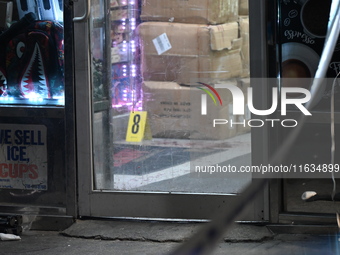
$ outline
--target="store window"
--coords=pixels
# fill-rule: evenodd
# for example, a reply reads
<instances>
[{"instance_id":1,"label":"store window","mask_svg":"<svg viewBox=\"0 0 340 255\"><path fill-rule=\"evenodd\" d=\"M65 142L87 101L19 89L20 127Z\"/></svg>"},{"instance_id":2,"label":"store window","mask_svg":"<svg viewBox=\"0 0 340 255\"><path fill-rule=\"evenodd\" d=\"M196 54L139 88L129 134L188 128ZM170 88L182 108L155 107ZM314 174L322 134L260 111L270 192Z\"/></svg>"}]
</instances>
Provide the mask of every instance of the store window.
<instances>
[{"instance_id":1,"label":"store window","mask_svg":"<svg viewBox=\"0 0 340 255\"><path fill-rule=\"evenodd\" d=\"M240 173L239 168L251 165L251 138L249 121L250 117L245 101L242 106L245 110L243 115L236 115L232 92L234 87L247 98L247 89L250 85L249 76L249 30L248 1L224 0L213 1L209 0L191 1L129 0L111 0L109 8L109 42L101 53L98 50L105 40L104 28L97 27L98 23L103 24L104 14L102 1L93 1L92 16L92 67L94 114L94 190L208 193L239 193L252 179L251 173ZM106 75L103 66L107 62L105 48L110 50L109 62L110 68L109 82L105 82ZM99 112L99 101L104 102L108 97L110 101L110 112ZM109 167L104 167L108 161ZM109 136L104 136L105 131Z\"/></svg>"},{"instance_id":2,"label":"store window","mask_svg":"<svg viewBox=\"0 0 340 255\"><path fill-rule=\"evenodd\" d=\"M15 1L1 1L0 48L0 104L29 105L51 105L64 106L64 41L63 18L63 0L44 1L42 0L35 1L21 0Z\"/></svg>"},{"instance_id":3,"label":"store window","mask_svg":"<svg viewBox=\"0 0 340 255\"><path fill-rule=\"evenodd\" d=\"M64 2L60 0L45 1L41 0L32 1L28 0L5 0L0 2L0 110L1 114L0 137L0 163L0 200L3 212L13 212L17 210L30 211L27 206L35 207L33 214L39 214L45 212L55 215L65 214L68 201L66 195L69 191L65 181L68 172L65 155L71 155L73 141L72 128L68 128L68 135L65 131L66 124L72 117L71 113L65 114L64 101L64 15L63 8ZM52 213L41 208L54 208ZM68 34L72 35L72 31L68 28ZM70 88L73 82L69 80ZM64 139L67 134L68 140Z\"/></svg>"}]
</instances>

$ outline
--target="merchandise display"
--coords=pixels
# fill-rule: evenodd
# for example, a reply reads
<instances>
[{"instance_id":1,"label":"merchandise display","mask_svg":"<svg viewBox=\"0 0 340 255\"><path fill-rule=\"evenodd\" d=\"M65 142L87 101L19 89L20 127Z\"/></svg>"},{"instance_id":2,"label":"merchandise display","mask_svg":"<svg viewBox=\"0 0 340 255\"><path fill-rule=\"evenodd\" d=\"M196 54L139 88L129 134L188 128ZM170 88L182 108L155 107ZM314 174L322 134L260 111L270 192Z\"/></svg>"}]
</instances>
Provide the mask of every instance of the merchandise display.
<instances>
[{"instance_id":1,"label":"merchandise display","mask_svg":"<svg viewBox=\"0 0 340 255\"><path fill-rule=\"evenodd\" d=\"M141 96L141 84L139 76L139 61L138 56L139 50L135 33L135 31L139 22L138 7L138 1L122 1L124 0L117 1L115 0L110 2L111 37L112 44L111 45L112 83L112 104L114 108L131 107L137 107L139 101Z\"/></svg>"},{"instance_id":2,"label":"merchandise display","mask_svg":"<svg viewBox=\"0 0 340 255\"><path fill-rule=\"evenodd\" d=\"M62 1L55 0L51 1L17 1L17 9L15 9L21 19L18 21L14 21L10 27L0 34L0 104L48 105L64 105L64 35L62 7Z\"/></svg>"}]
</instances>

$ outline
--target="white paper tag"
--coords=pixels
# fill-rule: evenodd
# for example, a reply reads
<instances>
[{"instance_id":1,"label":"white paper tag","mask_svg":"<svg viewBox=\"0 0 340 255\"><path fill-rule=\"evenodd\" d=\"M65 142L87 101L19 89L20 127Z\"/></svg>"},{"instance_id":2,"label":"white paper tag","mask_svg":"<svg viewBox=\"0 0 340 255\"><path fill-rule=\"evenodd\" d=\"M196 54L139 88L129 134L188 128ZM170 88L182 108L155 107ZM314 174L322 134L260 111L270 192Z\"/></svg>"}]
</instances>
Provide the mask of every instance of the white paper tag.
<instances>
[{"instance_id":1,"label":"white paper tag","mask_svg":"<svg viewBox=\"0 0 340 255\"><path fill-rule=\"evenodd\" d=\"M160 55L172 48L172 47L168 38L166 34L164 33L152 40L157 51L158 55Z\"/></svg>"}]
</instances>

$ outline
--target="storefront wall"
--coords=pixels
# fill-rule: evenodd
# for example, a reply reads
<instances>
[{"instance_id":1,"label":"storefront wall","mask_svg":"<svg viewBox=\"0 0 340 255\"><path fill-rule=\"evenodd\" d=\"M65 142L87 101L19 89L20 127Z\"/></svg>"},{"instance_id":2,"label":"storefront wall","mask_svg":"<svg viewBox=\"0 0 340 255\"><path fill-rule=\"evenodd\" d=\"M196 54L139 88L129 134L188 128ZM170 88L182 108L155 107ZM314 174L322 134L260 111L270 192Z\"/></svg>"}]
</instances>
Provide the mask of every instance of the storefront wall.
<instances>
[{"instance_id":1,"label":"storefront wall","mask_svg":"<svg viewBox=\"0 0 340 255\"><path fill-rule=\"evenodd\" d=\"M201 220L209 219L216 212L232 206L239 201L241 192L263 179L249 171L253 166L268 165L272 157L288 135L285 128L267 121L265 116L256 116L247 99L251 86L254 109L269 109L272 104L272 87L280 90L283 83L276 77L284 78L284 63L291 52L306 52L306 42L291 36L290 27L300 25L294 15L299 15L308 3L296 3L261 1L187 1L177 6L168 1L96 1L85 2L63 3L63 16L58 11L61 1L52 1L56 13L38 12L33 6L36 18L28 17L18 25L25 26L10 34L0 33L1 53L0 73L1 133L1 212L22 212L29 215L47 215L69 219L86 216L122 218ZM313 187L315 181L304 178L285 179L275 176L249 205L244 215L238 221L288 223L295 220L304 221L295 214L331 214L333 209L328 205L322 208L305 202L300 199L304 186ZM330 121L322 116L330 112L325 106L328 101L320 98L308 126L303 132L282 164L328 163L328 138L326 127ZM320 51L322 36L312 40L319 46L313 49L313 62ZM14 5L13 20L18 20L26 14L18 11L22 7ZM48 28L49 36L34 35L35 30ZM325 178L320 181L325 189L334 185ZM311 77L316 68L306 64ZM295 118L298 112L289 110L289 118ZM315 137L315 143L307 143L308 135ZM243 99L241 106L234 93L238 93ZM279 110L274 112L272 118L280 117Z\"/></svg>"}]
</instances>

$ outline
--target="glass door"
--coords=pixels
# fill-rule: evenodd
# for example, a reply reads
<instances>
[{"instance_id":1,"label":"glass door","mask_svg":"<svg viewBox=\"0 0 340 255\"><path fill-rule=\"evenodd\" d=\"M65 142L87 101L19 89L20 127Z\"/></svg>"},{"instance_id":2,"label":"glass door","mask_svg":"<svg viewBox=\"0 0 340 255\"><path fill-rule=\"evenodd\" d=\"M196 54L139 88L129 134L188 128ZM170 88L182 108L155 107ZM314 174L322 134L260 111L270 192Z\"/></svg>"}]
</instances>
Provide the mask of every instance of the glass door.
<instances>
[{"instance_id":1,"label":"glass door","mask_svg":"<svg viewBox=\"0 0 340 255\"><path fill-rule=\"evenodd\" d=\"M91 12L87 20L75 23L75 50L77 109L79 201L79 212L81 216L183 219L207 219L221 207L230 205L239 199L242 190L254 181L250 169L252 162L250 113L235 115L232 91L234 87L241 93L246 93L249 86L249 20L247 3L238 4L238 0L228 4L224 1L219 1L207 10L203 2L188 1L180 7L166 1L110 0L94 0L89 3ZM251 201L250 206L243 219L253 221L266 221L267 217L264 211L265 190L256 201ZM75 2L75 12L81 15L86 11L83 5Z\"/></svg>"}]
</instances>

